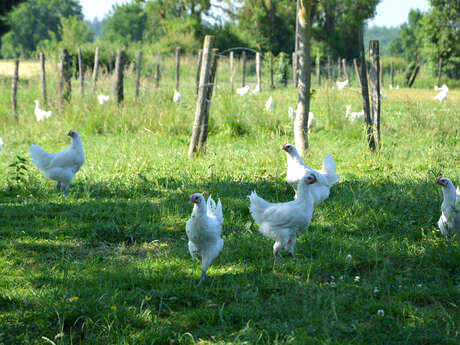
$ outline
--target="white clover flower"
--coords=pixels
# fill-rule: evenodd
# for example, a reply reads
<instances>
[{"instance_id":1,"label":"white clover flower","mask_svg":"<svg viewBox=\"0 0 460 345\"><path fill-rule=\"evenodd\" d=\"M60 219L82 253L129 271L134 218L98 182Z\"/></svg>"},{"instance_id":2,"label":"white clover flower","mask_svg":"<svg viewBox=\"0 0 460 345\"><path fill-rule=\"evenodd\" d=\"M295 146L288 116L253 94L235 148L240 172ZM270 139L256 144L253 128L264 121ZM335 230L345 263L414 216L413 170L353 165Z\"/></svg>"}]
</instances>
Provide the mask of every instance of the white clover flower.
<instances>
[{"instance_id":1,"label":"white clover flower","mask_svg":"<svg viewBox=\"0 0 460 345\"><path fill-rule=\"evenodd\" d=\"M379 293L379 291L378 287L374 287L373 292L375 294Z\"/></svg>"},{"instance_id":2,"label":"white clover flower","mask_svg":"<svg viewBox=\"0 0 460 345\"><path fill-rule=\"evenodd\" d=\"M352 259L352 255L350 254L349 253L346 257L347 260L351 260Z\"/></svg>"},{"instance_id":3,"label":"white clover flower","mask_svg":"<svg viewBox=\"0 0 460 345\"><path fill-rule=\"evenodd\" d=\"M385 313L383 309L379 309L377 312L377 316L382 317L386 314Z\"/></svg>"}]
</instances>

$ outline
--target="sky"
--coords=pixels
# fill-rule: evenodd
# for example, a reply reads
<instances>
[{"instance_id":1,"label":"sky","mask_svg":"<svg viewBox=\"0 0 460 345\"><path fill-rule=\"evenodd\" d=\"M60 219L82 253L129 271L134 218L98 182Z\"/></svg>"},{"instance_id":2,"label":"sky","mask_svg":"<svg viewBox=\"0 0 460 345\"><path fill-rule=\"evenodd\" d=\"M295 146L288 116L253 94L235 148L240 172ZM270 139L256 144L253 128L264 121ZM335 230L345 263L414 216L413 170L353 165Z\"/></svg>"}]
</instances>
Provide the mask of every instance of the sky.
<instances>
[{"instance_id":1,"label":"sky","mask_svg":"<svg viewBox=\"0 0 460 345\"><path fill-rule=\"evenodd\" d=\"M425 12L429 7L429 0L382 0L377 7L377 14L374 19L369 20L369 26L391 26L393 27L398 26L407 20L409 11L412 8L417 8ZM113 4L120 4L128 2L130 0L79 0L83 8L83 13L86 19L91 20L95 17L102 19L107 14L108 14Z\"/></svg>"}]
</instances>

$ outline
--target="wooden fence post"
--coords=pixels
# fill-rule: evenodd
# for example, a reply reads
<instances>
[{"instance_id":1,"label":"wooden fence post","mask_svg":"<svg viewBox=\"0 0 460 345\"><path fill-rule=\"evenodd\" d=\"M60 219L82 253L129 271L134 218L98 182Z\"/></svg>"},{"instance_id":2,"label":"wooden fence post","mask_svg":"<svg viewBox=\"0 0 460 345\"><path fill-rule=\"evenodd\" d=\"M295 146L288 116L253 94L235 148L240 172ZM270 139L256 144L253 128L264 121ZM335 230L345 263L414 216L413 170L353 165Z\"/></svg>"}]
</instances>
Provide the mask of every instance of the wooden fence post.
<instances>
[{"instance_id":1,"label":"wooden fence post","mask_svg":"<svg viewBox=\"0 0 460 345\"><path fill-rule=\"evenodd\" d=\"M72 74L71 70L72 64L72 58L68 52L67 49L63 49L61 53L61 60L59 65L58 78L59 79L58 84L58 100L61 107L63 102L64 101L70 101L71 95L71 78Z\"/></svg>"},{"instance_id":2,"label":"wooden fence post","mask_svg":"<svg viewBox=\"0 0 460 345\"><path fill-rule=\"evenodd\" d=\"M316 58L315 62L316 66L316 73L318 86L321 86L321 82L320 65L320 55L317 55Z\"/></svg>"},{"instance_id":3,"label":"wooden fence post","mask_svg":"<svg viewBox=\"0 0 460 345\"><path fill-rule=\"evenodd\" d=\"M123 83L124 75L124 51L122 50L118 50L117 53L115 65L115 76L116 78L114 86L114 91L117 102L117 104L119 104L123 101L124 97L124 87Z\"/></svg>"},{"instance_id":4,"label":"wooden fence post","mask_svg":"<svg viewBox=\"0 0 460 345\"><path fill-rule=\"evenodd\" d=\"M46 83L45 64L45 56L43 52L41 52L40 55L41 75L41 79L42 97L44 105L48 104L47 103L47 98Z\"/></svg>"},{"instance_id":5,"label":"wooden fence post","mask_svg":"<svg viewBox=\"0 0 460 345\"><path fill-rule=\"evenodd\" d=\"M362 84L361 82L360 75L358 67L356 58L353 59L354 68L356 75L359 87L362 88Z\"/></svg>"},{"instance_id":6,"label":"wooden fence post","mask_svg":"<svg viewBox=\"0 0 460 345\"><path fill-rule=\"evenodd\" d=\"M380 67L379 76L380 84L380 88L383 88L384 87L383 74L383 59L380 59Z\"/></svg>"},{"instance_id":7,"label":"wooden fence post","mask_svg":"<svg viewBox=\"0 0 460 345\"><path fill-rule=\"evenodd\" d=\"M259 91L259 93L262 89L262 82L261 63L261 57L259 52L257 52L256 55L256 66L257 84L257 88Z\"/></svg>"},{"instance_id":8,"label":"wooden fence post","mask_svg":"<svg viewBox=\"0 0 460 345\"><path fill-rule=\"evenodd\" d=\"M368 75L366 63L364 46L363 35L362 29L359 34L359 54L360 72L359 77L360 77L362 100L363 98L363 108L366 125L367 138L368 144L370 151L375 151L375 140L373 134L373 123L370 111L369 95L368 82Z\"/></svg>"},{"instance_id":9,"label":"wooden fence post","mask_svg":"<svg viewBox=\"0 0 460 345\"><path fill-rule=\"evenodd\" d=\"M390 75L391 81L391 85L394 86L394 64L395 63L391 62L390 69Z\"/></svg>"},{"instance_id":10,"label":"wooden fence post","mask_svg":"<svg viewBox=\"0 0 460 345\"><path fill-rule=\"evenodd\" d=\"M80 82L81 96L85 95L84 94L84 68L83 61L82 57L81 48L78 48L78 60L79 70Z\"/></svg>"},{"instance_id":11,"label":"wooden fence post","mask_svg":"<svg viewBox=\"0 0 460 345\"><path fill-rule=\"evenodd\" d=\"M242 87L244 87L246 83L246 53L244 50L242 53Z\"/></svg>"},{"instance_id":12,"label":"wooden fence post","mask_svg":"<svg viewBox=\"0 0 460 345\"><path fill-rule=\"evenodd\" d=\"M341 79L342 75L341 66L341 59L342 58L338 57L337 64L337 79Z\"/></svg>"},{"instance_id":13,"label":"wooden fence post","mask_svg":"<svg viewBox=\"0 0 460 345\"><path fill-rule=\"evenodd\" d=\"M229 80L231 88L231 92L233 93L233 76L234 58L234 52L232 51L230 51L229 56Z\"/></svg>"},{"instance_id":14,"label":"wooden fence post","mask_svg":"<svg viewBox=\"0 0 460 345\"><path fill-rule=\"evenodd\" d=\"M141 66L142 62L143 52L141 51L139 51L137 64L136 69L136 82L135 99L137 100L139 96L140 84L141 70Z\"/></svg>"},{"instance_id":15,"label":"wooden fence post","mask_svg":"<svg viewBox=\"0 0 460 345\"><path fill-rule=\"evenodd\" d=\"M202 49L200 49L198 53L198 55L197 60L198 58L197 65L196 82L196 94L198 94L199 88L199 79L201 70L202 56Z\"/></svg>"},{"instance_id":16,"label":"wooden fence post","mask_svg":"<svg viewBox=\"0 0 460 345\"><path fill-rule=\"evenodd\" d=\"M96 86L98 78L99 60L99 47L97 47L95 51L94 63L93 72L93 78L92 76L93 82L93 89L96 90Z\"/></svg>"},{"instance_id":17,"label":"wooden fence post","mask_svg":"<svg viewBox=\"0 0 460 345\"><path fill-rule=\"evenodd\" d=\"M204 128L206 113L209 109L209 104L210 100L206 99L210 88L212 88L210 77L211 73L211 60L213 55L212 48L214 41L214 36L206 35L203 46L203 54L200 78L200 82L194 121L192 132L191 140L188 152L188 156L191 157L202 147L204 143L200 142L200 138L204 138L205 135L202 130L206 131L207 136L207 127Z\"/></svg>"},{"instance_id":18,"label":"wooden fence post","mask_svg":"<svg viewBox=\"0 0 460 345\"><path fill-rule=\"evenodd\" d=\"M15 59L14 64L14 72L12 82L12 110L14 117L15 115L16 120L18 119L17 106L17 93L18 79L19 59Z\"/></svg>"},{"instance_id":19,"label":"wooden fence post","mask_svg":"<svg viewBox=\"0 0 460 345\"><path fill-rule=\"evenodd\" d=\"M414 69L408 84L409 88L411 88L412 87L419 72L421 66L418 62Z\"/></svg>"},{"instance_id":20,"label":"wooden fence post","mask_svg":"<svg viewBox=\"0 0 460 345\"><path fill-rule=\"evenodd\" d=\"M273 66L273 56L272 52L270 52L269 59L270 77L270 85L271 89L274 89L274 83Z\"/></svg>"},{"instance_id":21,"label":"wooden fence post","mask_svg":"<svg viewBox=\"0 0 460 345\"><path fill-rule=\"evenodd\" d=\"M380 141L380 88L379 77L380 73L379 52L379 40L373 40L369 42L370 73L369 74L371 90L372 107L373 121L373 133L377 148L379 147Z\"/></svg>"},{"instance_id":22,"label":"wooden fence post","mask_svg":"<svg viewBox=\"0 0 460 345\"><path fill-rule=\"evenodd\" d=\"M328 86L331 87L332 83L332 61L331 56L328 56L327 65L327 70Z\"/></svg>"},{"instance_id":23,"label":"wooden fence post","mask_svg":"<svg viewBox=\"0 0 460 345\"><path fill-rule=\"evenodd\" d=\"M176 62L175 81L175 89L179 91L180 75L180 63L181 49L182 48L178 47L176 49Z\"/></svg>"},{"instance_id":24,"label":"wooden fence post","mask_svg":"<svg viewBox=\"0 0 460 345\"><path fill-rule=\"evenodd\" d=\"M349 77L346 63L346 59L344 57L342 60L342 65L343 75L344 75L346 80L349 80Z\"/></svg>"},{"instance_id":25,"label":"wooden fence post","mask_svg":"<svg viewBox=\"0 0 460 345\"><path fill-rule=\"evenodd\" d=\"M442 57L439 58L438 67L438 73L437 86L439 87L441 82L442 68Z\"/></svg>"},{"instance_id":26,"label":"wooden fence post","mask_svg":"<svg viewBox=\"0 0 460 345\"><path fill-rule=\"evenodd\" d=\"M154 84L155 89L157 89L159 87L159 83L161 76L160 68L161 56L160 50L158 50L157 58L157 62L155 67Z\"/></svg>"}]
</instances>

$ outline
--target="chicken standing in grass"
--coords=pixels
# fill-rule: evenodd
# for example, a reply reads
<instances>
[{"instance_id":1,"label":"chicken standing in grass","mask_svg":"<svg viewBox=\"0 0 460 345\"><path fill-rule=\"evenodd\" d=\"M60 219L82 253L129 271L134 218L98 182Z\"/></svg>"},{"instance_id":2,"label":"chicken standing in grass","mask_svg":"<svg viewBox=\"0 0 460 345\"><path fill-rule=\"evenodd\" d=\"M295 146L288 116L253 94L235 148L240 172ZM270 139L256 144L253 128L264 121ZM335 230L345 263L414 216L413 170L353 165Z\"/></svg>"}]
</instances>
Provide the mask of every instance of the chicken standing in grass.
<instances>
[{"instance_id":1,"label":"chicken standing in grass","mask_svg":"<svg viewBox=\"0 0 460 345\"><path fill-rule=\"evenodd\" d=\"M224 241L221 236L222 230L222 224L224 220L223 216L221 203L219 198L217 205L210 195L206 203L202 194L196 193L191 195L190 202L194 205L191 217L186 224L186 231L189 242L188 246L190 254L193 258L201 257L202 269L202 275L198 285L208 278L206 273L213 260L218 256L222 249Z\"/></svg>"},{"instance_id":2,"label":"chicken standing in grass","mask_svg":"<svg viewBox=\"0 0 460 345\"><path fill-rule=\"evenodd\" d=\"M52 111L46 111L40 108L40 105L39 100L34 100L35 104L35 108L34 113L36 117L36 120L39 122L51 116L52 115Z\"/></svg>"},{"instance_id":3,"label":"chicken standing in grass","mask_svg":"<svg viewBox=\"0 0 460 345\"><path fill-rule=\"evenodd\" d=\"M457 235L457 238L460 242L460 190L458 186L456 190L454 185L450 179L445 177L439 177L436 182L442 186L443 197L443 201L441 206L441 210L442 214L438 222L438 226L440 230L442 235L447 236Z\"/></svg>"},{"instance_id":4,"label":"chicken standing in grass","mask_svg":"<svg viewBox=\"0 0 460 345\"><path fill-rule=\"evenodd\" d=\"M0 136L0 150L2 150L4 143L2 138Z\"/></svg>"},{"instance_id":5,"label":"chicken standing in grass","mask_svg":"<svg viewBox=\"0 0 460 345\"><path fill-rule=\"evenodd\" d=\"M109 100L109 96L107 95L101 94L100 93L97 97L99 104L103 105L103 103Z\"/></svg>"},{"instance_id":6,"label":"chicken standing in grass","mask_svg":"<svg viewBox=\"0 0 460 345\"><path fill-rule=\"evenodd\" d=\"M339 175L335 174L336 166L335 161L333 160L331 155L326 155L323 161L322 170L316 170L309 167L304 163L297 150L294 145L288 144L284 144L282 148L287 154L287 170L286 181L293 187L297 194L297 184L306 174L311 173L315 174L317 181L312 187L311 190L313 198L314 206L315 207L321 202L329 197L330 189L339 179Z\"/></svg>"},{"instance_id":7,"label":"chicken standing in grass","mask_svg":"<svg viewBox=\"0 0 460 345\"><path fill-rule=\"evenodd\" d=\"M182 98L182 96L179 91L175 89L174 91L173 100L176 104L179 104L181 102Z\"/></svg>"},{"instance_id":8,"label":"chicken standing in grass","mask_svg":"<svg viewBox=\"0 0 460 345\"><path fill-rule=\"evenodd\" d=\"M271 203L259 197L254 190L248 197L250 200L249 210L255 222L260 225L259 230L262 235L275 241L273 248L273 252L277 265L280 265L279 253L282 248L286 250L289 256L293 256L297 236L303 232L310 224L313 216L314 206L312 190L317 183L316 173L309 172L300 179L297 186L297 196L295 200L283 203Z\"/></svg>"},{"instance_id":9,"label":"chicken standing in grass","mask_svg":"<svg viewBox=\"0 0 460 345\"><path fill-rule=\"evenodd\" d=\"M266 102L265 105L265 109L267 112L271 112L274 108L275 107L275 103L272 96L269 96L269 97Z\"/></svg>"},{"instance_id":10,"label":"chicken standing in grass","mask_svg":"<svg viewBox=\"0 0 460 345\"><path fill-rule=\"evenodd\" d=\"M447 85L443 84L439 90L441 90L434 98L435 100L439 100L440 102L441 103L445 101L447 101L448 95L448 89Z\"/></svg>"},{"instance_id":11,"label":"chicken standing in grass","mask_svg":"<svg viewBox=\"0 0 460 345\"><path fill-rule=\"evenodd\" d=\"M67 149L58 153L51 153L45 152L39 145L30 145L30 154L32 158L32 162L43 172L46 178L57 181L57 185L56 185L58 192L67 190L75 175L84 162L85 158L81 138L78 132L71 130L67 135L71 137L71 143Z\"/></svg>"},{"instance_id":12,"label":"chicken standing in grass","mask_svg":"<svg viewBox=\"0 0 460 345\"><path fill-rule=\"evenodd\" d=\"M347 78L346 80L342 82L340 81L336 81L337 88L340 90L341 90L347 86L348 86L349 82L349 81Z\"/></svg>"},{"instance_id":13,"label":"chicken standing in grass","mask_svg":"<svg viewBox=\"0 0 460 345\"><path fill-rule=\"evenodd\" d=\"M249 92L250 88L249 84L248 86L247 84L246 86L239 88L236 89L236 93L241 96L245 95Z\"/></svg>"}]
</instances>

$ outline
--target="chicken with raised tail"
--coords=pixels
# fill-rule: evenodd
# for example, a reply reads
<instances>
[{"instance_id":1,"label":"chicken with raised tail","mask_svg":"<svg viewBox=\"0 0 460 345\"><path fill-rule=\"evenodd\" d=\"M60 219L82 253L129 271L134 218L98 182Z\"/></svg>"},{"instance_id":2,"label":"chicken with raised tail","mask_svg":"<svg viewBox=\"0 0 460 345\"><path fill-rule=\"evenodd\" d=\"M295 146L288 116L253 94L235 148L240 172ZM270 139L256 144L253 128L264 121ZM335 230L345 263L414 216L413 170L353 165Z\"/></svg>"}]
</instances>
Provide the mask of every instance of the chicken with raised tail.
<instances>
[{"instance_id":1,"label":"chicken with raised tail","mask_svg":"<svg viewBox=\"0 0 460 345\"><path fill-rule=\"evenodd\" d=\"M35 113L36 119L39 122L51 116L52 115L52 111L46 111L40 108L40 104L39 100L34 100L35 104L34 115Z\"/></svg>"},{"instance_id":2,"label":"chicken with raised tail","mask_svg":"<svg viewBox=\"0 0 460 345\"><path fill-rule=\"evenodd\" d=\"M218 256L222 249L224 242L221 236L222 230L222 224L224 220L222 209L222 205L219 198L217 205L210 195L206 203L202 194L196 193L191 195L190 203L194 204L191 217L186 224L186 231L189 242L188 243L188 249L193 259L201 257L202 275L198 285L208 278L206 273L214 259Z\"/></svg>"},{"instance_id":3,"label":"chicken with raised tail","mask_svg":"<svg viewBox=\"0 0 460 345\"><path fill-rule=\"evenodd\" d=\"M315 207L321 202L329 197L330 189L339 179L339 175L335 174L336 164L331 155L326 155L323 161L322 170L316 170L309 167L304 163L297 150L294 145L285 143L282 148L287 154L287 172L286 181L293 187L297 195L297 185L304 175L308 173L315 173L317 181L312 187L312 192L314 207Z\"/></svg>"},{"instance_id":4,"label":"chicken with raised tail","mask_svg":"<svg viewBox=\"0 0 460 345\"><path fill-rule=\"evenodd\" d=\"M309 227L314 213L314 206L312 190L318 181L315 173L309 172L302 177L298 182L297 189L297 198L292 201L281 203L271 203L259 197L254 190L248 197L250 201L249 209L253 219L259 225L259 230L262 235L275 241L273 248L273 253L278 266L280 263L279 254L281 249L285 249L289 256L293 256L297 236Z\"/></svg>"},{"instance_id":5,"label":"chicken with raised tail","mask_svg":"<svg viewBox=\"0 0 460 345\"><path fill-rule=\"evenodd\" d=\"M441 185L443 194L443 201L441 206L441 210L442 214L438 222L438 226L440 230L442 235L449 237L456 234L458 242L460 239L460 190L458 186L456 190L454 185L450 179L445 177L439 177L436 182L437 184Z\"/></svg>"},{"instance_id":6,"label":"chicken with raised tail","mask_svg":"<svg viewBox=\"0 0 460 345\"><path fill-rule=\"evenodd\" d=\"M67 190L74 177L76 172L80 169L84 162L85 158L81 137L77 131L70 130L67 135L71 137L71 143L67 149L58 153L50 153L46 152L38 145L30 145L30 154L32 161L44 174L46 178L57 181L57 185L56 185L58 192Z\"/></svg>"},{"instance_id":7,"label":"chicken with raised tail","mask_svg":"<svg viewBox=\"0 0 460 345\"><path fill-rule=\"evenodd\" d=\"M182 99L182 95L180 93L177 89L174 90L173 101L177 104L179 104L180 103Z\"/></svg>"}]
</instances>

